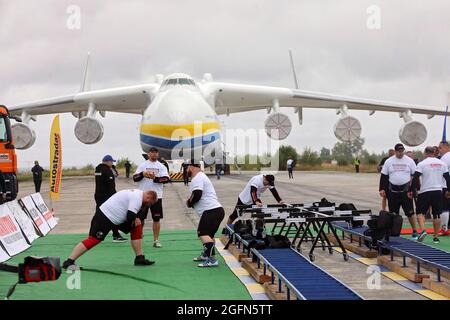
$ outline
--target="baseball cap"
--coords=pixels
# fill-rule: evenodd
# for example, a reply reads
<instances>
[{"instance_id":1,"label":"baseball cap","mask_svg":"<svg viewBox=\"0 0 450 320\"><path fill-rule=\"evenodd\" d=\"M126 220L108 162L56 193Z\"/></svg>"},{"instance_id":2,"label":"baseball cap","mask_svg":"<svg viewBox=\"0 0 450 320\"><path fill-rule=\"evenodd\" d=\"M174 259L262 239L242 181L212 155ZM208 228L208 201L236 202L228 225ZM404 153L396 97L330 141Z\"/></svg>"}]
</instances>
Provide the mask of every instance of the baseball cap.
<instances>
[{"instance_id":1,"label":"baseball cap","mask_svg":"<svg viewBox=\"0 0 450 320\"><path fill-rule=\"evenodd\" d=\"M403 144L399 143L397 144L396 144L394 148L396 152L397 151L402 151L402 150L404 151L405 149Z\"/></svg>"},{"instance_id":2,"label":"baseball cap","mask_svg":"<svg viewBox=\"0 0 450 320\"><path fill-rule=\"evenodd\" d=\"M159 152L159 150L155 147L151 147L149 150L149 152Z\"/></svg>"},{"instance_id":3,"label":"baseball cap","mask_svg":"<svg viewBox=\"0 0 450 320\"><path fill-rule=\"evenodd\" d=\"M104 156L102 161L104 162L109 161L116 162L111 155L106 155Z\"/></svg>"},{"instance_id":4,"label":"baseball cap","mask_svg":"<svg viewBox=\"0 0 450 320\"><path fill-rule=\"evenodd\" d=\"M274 186L274 182L275 178L273 175L265 175L265 177L269 183L270 186Z\"/></svg>"}]
</instances>

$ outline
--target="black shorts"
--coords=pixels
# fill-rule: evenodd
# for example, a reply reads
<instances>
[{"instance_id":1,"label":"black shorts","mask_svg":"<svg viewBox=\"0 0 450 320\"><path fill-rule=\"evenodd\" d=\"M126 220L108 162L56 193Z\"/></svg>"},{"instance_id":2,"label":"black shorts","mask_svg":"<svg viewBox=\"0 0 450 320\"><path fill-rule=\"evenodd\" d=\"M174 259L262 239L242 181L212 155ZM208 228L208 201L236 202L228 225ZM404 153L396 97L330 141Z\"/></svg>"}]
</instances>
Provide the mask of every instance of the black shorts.
<instances>
[{"instance_id":1,"label":"black shorts","mask_svg":"<svg viewBox=\"0 0 450 320\"><path fill-rule=\"evenodd\" d=\"M197 232L198 236L209 236L214 239L216 233L219 228L221 223L225 216L224 208L219 207L213 209L204 211L199 222Z\"/></svg>"},{"instance_id":2,"label":"black shorts","mask_svg":"<svg viewBox=\"0 0 450 320\"><path fill-rule=\"evenodd\" d=\"M148 211L150 210L152 216L152 220L155 222L161 221L159 220L163 218L162 198L158 199L156 203L149 207L146 207L142 208L138 215L141 219L141 220L145 220L146 219L148 215Z\"/></svg>"},{"instance_id":3,"label":"black shorts","mask_svg":"<svg viewBox=\"0 0 450 320\"><path fill-rule=\"evenodd\" d=\"M389 211L393 213L399 214L401 206L406 216L409 217L413 215L414 213L413 203L413 199L411 199L407 196L407 192L395 192L389 191L387 195L388 204L389 208Z\"/></svg>"},{"instance_id":4,"label":"black shorts","mask_svg":"<svg viewBox=\"0 0 450 320\"><path fill-rule=\"evenodd\" d=\"M109 232L114 229L118 229L119 230L126 234L130 233L132 229L132 222L125 222L119 225L116 225L112 223L100 209L97 209L92 219L90 228L89 235L101 241L103 241ZM141 219L141 220L143 224L143 220Z\"/></svg>"},{"instance_id":5,"label":"black shorts","mask_svg":"<svg viewBox=\"0 0 450 320\"><path fill-rule=\"evenodd\" d=\"M418 195L417 208L417 214L421 214L425 215L429 208L432 207L432 214L434 219L438 219L443 210L442 191L438 190L436 191L429 191L422 193Z\"/></svg>"},{"instance_id":6,"label":"black shorts","mask_svg":"<svg viewBox=\"0 0 450 320\"><path fill-rule=\"evenodd\" d=\"M243 205L243 204L239 197L238 196L238 200L235 208L234 209L233 213L229 216L229 219L233 221L237 219L238 217L238 213L237 206Z\"/></svg>"}]
</instances>

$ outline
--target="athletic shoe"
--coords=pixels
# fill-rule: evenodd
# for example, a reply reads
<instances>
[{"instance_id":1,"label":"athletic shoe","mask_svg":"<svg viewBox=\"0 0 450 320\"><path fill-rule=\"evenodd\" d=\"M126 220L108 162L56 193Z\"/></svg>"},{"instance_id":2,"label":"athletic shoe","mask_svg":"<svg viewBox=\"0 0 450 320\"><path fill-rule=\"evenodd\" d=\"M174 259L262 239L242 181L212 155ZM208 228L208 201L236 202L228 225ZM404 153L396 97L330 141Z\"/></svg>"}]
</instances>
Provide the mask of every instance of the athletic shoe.
<instances>
[{"instance_id":1,"label":"athletic shoe","mask_svg":"<svg viewBox=\"0 0 450 320\"><path fill-rule=\"evenodd\" d=\"M74 266L76 267L75 261L71 259L67 259L67 260L63 262L62 268L64 269L68 269L69 267Z\"/></svg>"},{"instance_id":2,"label":"athletic shoe","mask_svg":"<svg viewBox=\"0 0 450 320\"><path fill-rule=\"evenodd\" d=\"M144 255L140 255L135 257L134 265L137 266L146 266L151 265L155 263L155 261L152 261L147 259L146 260Z\"/></svg>"},{"instance_id":3,"label":"athletic shoe","mask_svg":"<svg viewBox=\"0 0 450 320\"><path fill-rule=\"evenodd\" d=\"M437 244L441 243L440 242L439 238L435 237L433 239L433 243Z\"/></svg>"},{"instance_id":4,"label":"athletic shoe","mask_svg":"<svg viewBox=\"0 0 450 320\"><path fill-rule=\"evenodd\" d=\"M412 234L412 238L413 240L417 240L418 239L418 235L417 231L414 231Z\"/></svg>"},{"instance_id":5,"label":"athletic shoe","mask_svg":"<svg viewBox=\"0 0 450 320\"><path fill-rule=\"evenodd\" d=\"M159 240L155 240L153 246L153 247L158 248L162 248L162 246Z\"/></svg>"},{"instance_id":6,"label":"athletic shoe","mask_svg":"<svg viewBox=\"0 0 450 320\"><path fill-rule=\"evenodd\" d=\"M425 237L427 236L427 233L424 229L419 235L417 239L418 242L422 242Z\"/></svg>"},{"instance_id":7,"label":"athletic shoe","mask_svg":"<svg viewBox=\"0 0 450 320\"><path fill-rule=\"evenodd\" d=\"M121 236L116 236L118 237L113 237L113 242L115 243L119 243L126 242L128 239Z\"/></svg>"},{"instance_id":8,"label":"athletic shoe","mask_svg":"<svg viewBox=\"0 0 450 320\"><path fill-rule=\"evenodd\" d=\"M206 257L202 255L199 256L193 259L194 262L200 262L208 260L208 257Z\"/></svg>"},{"instance_id":9,"label":"athletic shoe","mask_svg":"<svg viewBox=\"0 0 450 320\"><path fill-rule=\"evenodd\" d=\"M203 267L201 268L210 267L217 267L219 264L217 260L215 258L211 257L199 264L198 263L198 267Z\"/></svg>"},{"instance_id":10,"label":"athletic shoe","mask_svg":"<svg viewBox=\"0 0 450 320\"><path fill-rule=\"evenodd\" d=\"M450 230L447 230L445 231L441 228L439 232L439 236L449 236L450 234Z\"/></svg>"}]
</instances>

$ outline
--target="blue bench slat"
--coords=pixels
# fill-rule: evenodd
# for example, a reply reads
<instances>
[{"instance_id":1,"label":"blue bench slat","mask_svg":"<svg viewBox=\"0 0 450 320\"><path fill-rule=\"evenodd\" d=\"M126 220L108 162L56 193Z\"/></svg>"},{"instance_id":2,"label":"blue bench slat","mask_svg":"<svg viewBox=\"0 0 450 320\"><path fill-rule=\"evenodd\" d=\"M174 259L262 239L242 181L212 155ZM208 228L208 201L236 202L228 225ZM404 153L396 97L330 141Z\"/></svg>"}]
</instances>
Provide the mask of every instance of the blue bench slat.
<instances>
[{"instance_id":1,"label":"blue bench slat","mask_svg":"<svg viewBox=\"0 0 450 320\"><path fill-rule=\"evenodd\" d=\"M381 241L380 243L382 247L395 251L399 251L401 253L412 256L416 256L417 258L422 260L421 263L428 263L437 265L444 270L450 271L450 253L440 249L432 247L428 245L402 237L390 237L389 241ZM348 228L348 226L336 221L335 226L347 232L364 236L363 233L369 227Z\"/></svg>"},{"instance_id":2,"label":"blue bench slat","mask_svg":"<svg viewBox=\"0 0 450 320\"><path fill-rule=\"evenodd\" d=\"M307 299L316 300L360 300L361 298L349 288L316 266L311 263L302 256L291 249L267 249L256 251L262 256L276 269Z\"/></svg>"}]
</instances>

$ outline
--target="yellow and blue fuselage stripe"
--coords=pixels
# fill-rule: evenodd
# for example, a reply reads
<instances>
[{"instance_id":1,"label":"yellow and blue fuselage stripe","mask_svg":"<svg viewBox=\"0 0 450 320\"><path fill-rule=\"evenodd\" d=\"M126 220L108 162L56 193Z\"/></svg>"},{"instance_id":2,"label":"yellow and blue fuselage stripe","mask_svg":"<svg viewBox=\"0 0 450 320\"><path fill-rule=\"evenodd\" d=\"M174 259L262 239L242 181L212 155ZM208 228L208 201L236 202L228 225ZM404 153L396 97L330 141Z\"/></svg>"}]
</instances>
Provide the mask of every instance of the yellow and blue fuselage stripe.
<instances>
[{"instance_id":1,"label":"yellow and blue fuselage stripe","mask_svg":"<svg viewBox=\"0 0 450 320\"><path fill-rule=\"evenodd\" d=\"M182 145L184 147L189 146L192 148L203 146L220 139L219 130L220 132L220 126L219 122L198 122L200 123L182 124L171 125L163 124L141 124L140 137L141 143L163 149L172 149L178 145Z\"/></svg>"}]
</instances>

